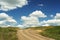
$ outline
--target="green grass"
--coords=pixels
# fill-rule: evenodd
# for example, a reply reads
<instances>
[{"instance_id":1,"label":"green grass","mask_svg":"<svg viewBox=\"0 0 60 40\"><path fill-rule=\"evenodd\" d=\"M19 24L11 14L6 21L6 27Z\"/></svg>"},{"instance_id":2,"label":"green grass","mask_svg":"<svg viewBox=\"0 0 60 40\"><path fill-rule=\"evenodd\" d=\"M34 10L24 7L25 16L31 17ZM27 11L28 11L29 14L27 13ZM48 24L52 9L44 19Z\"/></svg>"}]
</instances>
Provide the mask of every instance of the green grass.
<instances>
[{"instance_id":1,"label":"green grass","mask_svg":"<svg viewBox=\"0 0 60 40\"><path fill-rule=\"evenodd\" d=\"M42 35L48 37L53 38L57 40L60 40L60 26L55 26L55 27L44 30L44 32L40 33Z\"/></svg>"},{"instance_id":2,"label":"green grass","mask_svg":"<svg viewBox=\"0 0 60 40\"><path fill-rule=\"evenodd\" d=\"M18 28L11 27L5 28L1 28L0 26L0 40L18 40L17 35L16 36L17 30Z\"/></svg>"}]
</instances>

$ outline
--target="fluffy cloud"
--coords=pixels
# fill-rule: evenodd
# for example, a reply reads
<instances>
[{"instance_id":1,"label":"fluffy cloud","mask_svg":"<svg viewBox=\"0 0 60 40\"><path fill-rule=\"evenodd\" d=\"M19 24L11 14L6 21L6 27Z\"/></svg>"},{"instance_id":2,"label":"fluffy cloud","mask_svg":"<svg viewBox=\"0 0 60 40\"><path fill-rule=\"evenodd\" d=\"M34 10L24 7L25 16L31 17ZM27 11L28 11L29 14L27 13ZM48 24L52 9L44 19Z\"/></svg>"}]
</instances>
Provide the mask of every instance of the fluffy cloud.
<instances>
[{"instance_id":1,"label":"fluffy cloud","mask_svg":"<svg viewBox=\"0 0 60 40\"><path fill-rule=\"evenodd\" d=\"M0 21L0 25L1 24L5 23L5 19L4 21Z\"/></svg>"},{"instance_id":2,"label":"fluffy cloud","mask_svg":"<svg viewBox=\"0 0 60 40\"><path fill-rule=\"evenodd\" d=\"M5 13L0 13L0 18L8 18L9 16Z\"/></svg>"},{"instance_id":3,"label":"fluffy cloud","mask_svg":"<svg viewBox=\"0 0 60 40\"><path fill-rule=\"evenodd\" d=\"M44 25L48 26L46 25L55 26L60 26L60 13L56 13L56 17L55 15L54 18L46 21L45 20L39 23L42 23L39 25L46 26ZM50 16L53 17L53 15Z\"/></svg>"},{"instance_id":4,"label":"fluffy cloud","mask_svg":"<svg viewBox=\"0 0 60 40\"><path fill-rule=\"evenodd\" d=\"M33 12L28 16L40 17L41 18L42 17L44 17L42 18L47 17L42 11L37 10Z\"/></svg>"},{"instance_id":5,"label":"fluffy cloud","mask_svg":"<svg viewBox=\"0 0 60 40\"><path fill-rule=\"evenodd\" d=\"M56 13L56 16L53 18L57 19L60 19L60 13Z\"/></svg>"},{"instance_id":6,"label":"fluffy cloud","mask_svg":"<svg viewBox=\"0 0 60 40\"><path fill-rule=\"evenodd\" d=\"M23 16L21 18L22 22L23 21L22 25L25 27L33 27L41 25L40 24L39 18L42 18L47 17L45 14L38 10L37 10L33 12L28 16L29 17Z\"/></svg>"},{"instance_id":7,"label":"fluffy cloud","mask_svg":"<svg viewBox=\"0 0 60 40\"><path fill-rule=\"evenodd\" d=\"M0 19L3 20L10 22L17 23L14 19L5 13L0 13Z\"/></svg>"},{"instance_id":8,"label":"fluffy cloud","mask_svg":"<svg viewBox=\"0 0 60 40\"><path fill-rule=\"evenodd\" d=\"M47 24L51 26L60 26L60 19L55 20L57 19L50 19L52 20L43 21L42 20L41 25L43 25Z\"/></svg>"},{"instance_id":9,"label":"fluffy cloud","mask_svg":"<svg viewBox=\"0 0 60 40\"><path fill-rule=\"evenodd\" d=\"M13 24L17 23L16 20L15 20L11 17L5 13L0 13L0 25L5 26L6 26L8 22L9 25L9 23Z\"/></svg>"},{"instance_id":10,"label":"fluffy cloud","mask_svg":"<svg viewBox=\"0 0 60 40\"><path fill-rule=\"evenodd\" d=\"M22 16L22 18L21 18L23 22L23 25L26 26L36 26L34 25L38 26L39 25L39 21L38 18L34 17L30 17Z\"/></svg>"},{"instance_id":11,"label":"fluffy cloud","mask_svg":"<svg viewBox=\"0 0 60 40\"><path fill-rule=\"evenodd\" d=\"M49 20L45 21L45 20L40 23L42 24L47 24L52 25L57 22L56 21L55 19L53 19Z\"/></svg>"},{"instance_id":12,"label":"fluffy cloud","mask_svg":"<svg viewBox=\"0 0 60 40\"><path fill-rule=\"evenodd\" d=\"M28 1L26 0L0 0L0 10L8 11L9 10L16 9L17 7L21 7L19 8L23 7L23 6L28 4Z\"/></svg>"}]
</instances>

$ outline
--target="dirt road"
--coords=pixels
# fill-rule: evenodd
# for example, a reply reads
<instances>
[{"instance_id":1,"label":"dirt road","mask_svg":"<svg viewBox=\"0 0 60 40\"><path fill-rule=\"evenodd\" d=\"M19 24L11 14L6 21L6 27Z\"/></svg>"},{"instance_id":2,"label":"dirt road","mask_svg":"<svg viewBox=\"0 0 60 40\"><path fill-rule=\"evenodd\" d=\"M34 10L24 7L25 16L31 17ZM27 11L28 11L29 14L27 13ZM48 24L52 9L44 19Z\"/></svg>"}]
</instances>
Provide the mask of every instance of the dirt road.
<instances>
[{"instance_id":1,"label":"dirt road","mask_svg":"<svg viewBox=\"0 0 60 40\"><path fill-rule=\"evenodd\" d=\"M37 32L33 30L18 30L17 34L18 38L18 40L55 40L50 38L49 38L42 36L38 34L37 33Z\"/></svg>"}]
</instances>

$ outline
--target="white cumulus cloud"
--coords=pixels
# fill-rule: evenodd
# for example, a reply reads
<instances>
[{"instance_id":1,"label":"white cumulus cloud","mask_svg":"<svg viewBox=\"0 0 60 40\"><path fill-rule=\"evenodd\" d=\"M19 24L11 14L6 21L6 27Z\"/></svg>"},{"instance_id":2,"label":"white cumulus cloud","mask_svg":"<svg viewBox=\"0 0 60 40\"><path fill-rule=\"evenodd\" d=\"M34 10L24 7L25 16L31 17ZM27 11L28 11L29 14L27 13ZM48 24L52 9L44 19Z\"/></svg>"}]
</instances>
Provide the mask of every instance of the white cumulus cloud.
<instances>
[{"instance_id":1,"label":"white cumulus cloud","mask_svg":"<svg viewBox=\"0 0 60 40\"><path fill-rule=\"evenodd\" d=\"M40 17L40 18L43 17L41 18L47 17L42 11L38 10L37 10L33 12L28 16Z\"/></svg>"},{"instance_id":2,"label":"white cumulus cloud","mask_svg":"<svg viewBox=\"0 0 60 40\"><path fill-rule=\"evenodd\" d=\"M48 26L46 24L50 25L51 26L60 26L60 13L56 13L55 17L54 15L52 15L50 16L54 18L53 19L49 19L45 21L45 20L39 23L42 23L40 25L44 26L42 25L44 25Z\"/></svg>"},{"instance_id":3,"label":"white cumulus cloud","mask_svg":"<svg viewBox=\"0 0 60 40\"><path fill-rule=\"evenodd\" d=\"M21 7L19 8L23 7L23 6L28 4L28 1L26 0L0 0L0 10L6 11L10 10L15 9L18 7Z\"/></svg>"},{"instance_id":4,"label":"white cumulus cloud","mask_svg":"<svg viewBox=\"0 0 60 40\"><path fill-rule=\"evenodd\" d=\"M1 21L0 20L0 25L5 23L5 20Z\"/></svg>"},{"instance_id":5,"label":"white cumulus cloud","mask_svg":"<svg viewBox=\"0 0 60 40\"><path fill-rule=\"evenodd\" d=\"M28 15L30 16L26 17L28 16L22 16L21 19L23 21L22 25L25 27L33 27L41 25L40 24L39 18L41 18L48 17L41 11L37 10L35 11Z\"/></svg>"},{"instance_id":6,"label":"white cumulus cloud","mask_svg":"<svg viewBox=\"0 0 60 40\"><path fill-rule=\"evenodd\" d=\"M5 13L0 13L0 19L3 20L10 22L12 22L16 23L16 21L10 16Z\"/></svg>"},{"instance_id":7,"label":"white cumulus cloud","mask_svg":"<svg viewBox=\"0 0 60 40\"><path fill-rule=\"evenodd\" d=\"M51 26L60 26L60 19L55 20L57 19L50 19L52 20L43 21L42 20L41 25L43 25L47 24Z\"/></svg>"},{"instance_id":8,"label":"white cumulus cloud","mask_svg":"<svg viewBox=\"0 0 60 40\"><path fill-rule=\"evenodd\" d=\"M10 16L5 13L0 13L0 25L3 26L7 26L9 23L13 24L17 23L16 20L15 20ZM8 24L6 24L7 22Z\"/></svg>"},{"instance_id":9,"label":"white cumulus cloud","mask_svg":"<svg viewBox=\"0 0 60 40\"><path fill-rule=\"evenodd\" d=\"M38 26L39 25L39 21L38 18L34 17L30 17L22 16L22 18L21 18L23 22L23 25L26 26Z\"/></svg>"},{"instance_id":10,"label":"white cumulus cloud","mask_svg":"<svg viewBox=\"0 0 60 40\"><path fill-rule=\"evenodd\" d=\"M60 13L56 13L55 19L60 19Z\"/></svg>"}]
</instances>

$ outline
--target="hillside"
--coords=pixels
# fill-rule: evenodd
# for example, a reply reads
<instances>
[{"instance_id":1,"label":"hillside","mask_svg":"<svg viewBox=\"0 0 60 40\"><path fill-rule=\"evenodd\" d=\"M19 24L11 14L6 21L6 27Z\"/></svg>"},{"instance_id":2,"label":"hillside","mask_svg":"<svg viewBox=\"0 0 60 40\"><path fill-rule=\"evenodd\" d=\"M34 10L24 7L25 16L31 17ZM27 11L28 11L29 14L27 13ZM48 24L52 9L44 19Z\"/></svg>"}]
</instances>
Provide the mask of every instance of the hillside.
<instances>
[{"instance_id":1,"label":"hillside","mask_svg":"<svg viewBox=\"0 0 60 40\"><path fill-rule=\"evenodd\" d=\"M17 31L19 28L11 27L5 28L1 28L0 26L0 40L18 40L16 35Z\"/></svg>"}]
</instances>

